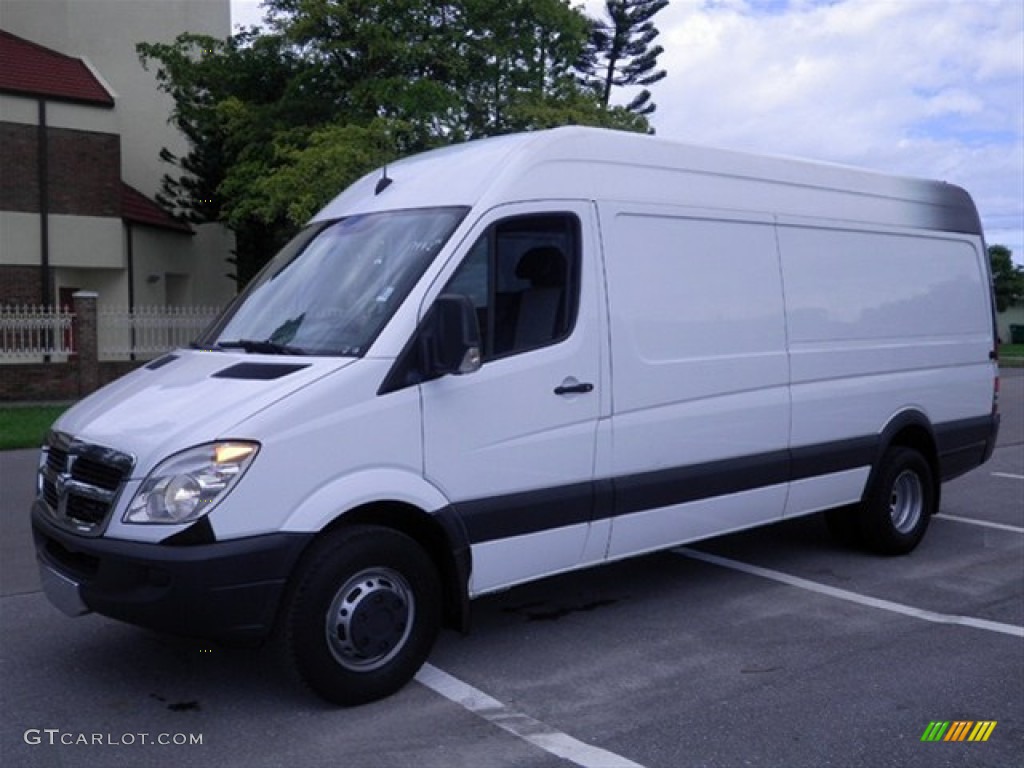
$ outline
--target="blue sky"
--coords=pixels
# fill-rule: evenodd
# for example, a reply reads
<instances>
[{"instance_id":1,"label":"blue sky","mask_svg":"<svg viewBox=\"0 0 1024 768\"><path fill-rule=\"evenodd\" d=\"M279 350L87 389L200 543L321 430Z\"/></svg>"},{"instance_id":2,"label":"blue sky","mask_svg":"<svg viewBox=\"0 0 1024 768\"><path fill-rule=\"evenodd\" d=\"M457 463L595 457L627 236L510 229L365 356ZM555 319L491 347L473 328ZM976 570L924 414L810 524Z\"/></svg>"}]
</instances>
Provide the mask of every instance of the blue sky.
<instances>
[{"instance_id":1,"label":"blue sky","mask_svg":"<svg viewBox=\"0 0 1024 768\"><path fill-rule=\"evenodd\" d=\"M797 156L865 167L884 172L940 179L966 187L979 206L988 242L1010 246L1018 263L1024 263L1024 4L1019 0L673 0L656 18L668 77L651 88L658 107L652 121L660 137L758 152ZM262 15L256 0L232 0L234 22L256 23ZM604 0L584 0L588 13L599 15Z\"/></svg>"}]
</instances>

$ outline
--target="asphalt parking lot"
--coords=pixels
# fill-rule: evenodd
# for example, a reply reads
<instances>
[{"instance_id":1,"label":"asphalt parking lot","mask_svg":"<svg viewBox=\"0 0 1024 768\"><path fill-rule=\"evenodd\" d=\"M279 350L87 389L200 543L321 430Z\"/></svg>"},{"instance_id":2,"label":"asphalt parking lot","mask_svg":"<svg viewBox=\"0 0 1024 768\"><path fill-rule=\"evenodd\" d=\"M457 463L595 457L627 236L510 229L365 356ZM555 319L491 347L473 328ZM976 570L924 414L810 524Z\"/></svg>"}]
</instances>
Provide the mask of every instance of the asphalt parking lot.
<instances>
[{"instance_id":1,"label":"asphalt parking lot","mask_svg":"<svg viewBox=\"0 0 1024 768\"><path fill-rule=\"evenodd\" d=\"M269 649L228 649L151 633L99 617L65 618L40 593L28 524L35 460L34 451L0 453L0 764L7 766L379 766L454 767L642 766L646 768L689 766L1003 766L1018 764L1024 746L1024 370L1003 372L1001 441L990 463L945 486L941 510L920 547L908 557L885 559L843 549L831 541L817 516L522 587L474 603L472 634L444 633L420 679L389 700L347 711L326 706L282 673ZM996 722L986 742L921 741L933 721Z\"/></svg>"}]
</instances>

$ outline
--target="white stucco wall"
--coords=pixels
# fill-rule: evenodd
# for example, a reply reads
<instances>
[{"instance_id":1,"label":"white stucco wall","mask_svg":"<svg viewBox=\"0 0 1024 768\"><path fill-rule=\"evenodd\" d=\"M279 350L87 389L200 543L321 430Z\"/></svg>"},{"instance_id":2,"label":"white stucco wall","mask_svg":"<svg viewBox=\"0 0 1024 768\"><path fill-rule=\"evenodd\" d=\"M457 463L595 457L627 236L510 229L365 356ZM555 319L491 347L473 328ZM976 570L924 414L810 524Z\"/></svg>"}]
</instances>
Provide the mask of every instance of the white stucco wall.
<instances>
[{"instance_id":1,"label":"white stucco wall","mask_svg":"<svg viewBox=\"0 0 1024 768\"><path fill-rule=\"evenodd\" d=\"M55 296L59 297L62 288L73 288L97 293L97 303L101 306L123 307L127 305L127 273L123 270L101 269L75 269L59 268L54 270L55 290Z\"/></svg>"},{"instance_id":2,"label":"white stucco wall","mask_svg":"<svg viewBox=\"0 0 1024 768\"><path fill-rule=\"evenodd\" d=\"M50 263L52 267L118 269L125 267L121 220L117 218L50 214L48 218L50 253ZM0 211L0 265L33 266L40 264L40 218L38 214L6 211Z\"/></svg>"},{"instance_id":3,"label":"white stucco wall","mask_svg":"<svg viewBox=\"0 0 1024 768\"><path fill-rule=\"evenodd\" d=\"M0 121L33 125L38 124L38 107L35 99L0 93ZM0 16L0 24L2 24L2 16Z\"/></svg>"},{"instance_id":4,"label":"white stucco wall","mask_svg":"<svg viewBox=\"0 0 1024 768\"><path fill-rule=\"evenodd\" d=\"M82 105L48 101L46 108L46 123L49 128L60 128L113 134L117 134L123 127L116 110L107 109L89 105Z\"/></svg>"},{"instance_id":5,"label":"white stucco wall","mask_svg":"<svg viewBox=\"0 0 1024 768\"><path fill-rule=\"evenodd\" d=\"M46 123L49 128L63 128L101 133L118 134L121 127L116 110L91 105L46 101ZM0 121L34 126L39 124L38 103L36 97L23 97L10 94L0 94Z\"/></svg>"},{"instance_id":6,"label":"white stucco wall","mask_svg":"<svg viewBox=\"0 0 1024 768\"><path fill-rule=\"evenodd\" d=\"M122 269L125 265L122 232L123 225L119 218L50 214L48 218L50 250L50 263L52 267L94 268L103 269Z\"/></svg>"},{"instance_id":7,"label":"white stucco wall","mask_svg":"<svg viewBox=\"0 0 1024 768\"><path fill-rule=\"evenodd\" d=\"M38 214L7 211L0 211L0 266L35 266L40 264L40 218Z\"/></svg>"},{"instance_id":8,"label":"white stucco wall","mask_svg":"<svg viewBox=\"0 0 1024 768\"><path fill-rule=\"evenodd\" d=\"M233 267L225 261L232 245L223 228L215 225L196 226L196 235L191 237L146 227L132 226L135 267L136 304L189 304L207 306L224 306L234 294L234 281L226 277ZM224 258L213 254L225 253Z\"/></svg>"}]
</instances>

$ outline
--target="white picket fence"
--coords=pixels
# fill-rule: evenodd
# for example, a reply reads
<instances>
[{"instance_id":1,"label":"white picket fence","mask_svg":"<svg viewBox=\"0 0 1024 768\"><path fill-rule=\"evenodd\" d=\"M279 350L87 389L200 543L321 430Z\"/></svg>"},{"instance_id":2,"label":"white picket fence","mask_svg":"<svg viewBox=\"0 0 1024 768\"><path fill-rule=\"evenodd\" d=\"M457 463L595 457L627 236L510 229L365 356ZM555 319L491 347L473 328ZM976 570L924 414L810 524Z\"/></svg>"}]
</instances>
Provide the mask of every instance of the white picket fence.
<instances>
[{"instance_id":1,"label":"white picket fence","mask_svg":"<svg viewBox=\"0 0 1024 768\"><path fill-rule=\"evenodd\" d=\"M99 306L98 311L98 333L99 359L106 360L147 359L171 349L188 345L216 318L220 311L218 307L188 306L152 306L136 307L132 312L125 308Z\"/></svg>"},{"instance_id":2,"label":"white picket fence","mask_svg":"<svg viewBox=\"0 0 1024 768\"><path fill-rule=\"evenodd\" d=\"M74 315L67 307L50 307L38 305L0 305L0 362L35 362L49 357L55 361L65 361L68 355L74 353L74 342L72 330Z\"/></svg>"},{"instance_id":3,"label":"white picket fence","mask_svg":"<svg viewBox=\"0 0 1024 768\"><path fill-rule=\"evenodd\" d=\"M133 311L123 308L100 306L97 311L98 356L100 360L148 359L173 348L189 345L219 314L219 308L196 306L158 306L136 307ZM73 327L74 315L69 308L26 305L0 306L0 363L23 363L40 362L48 358L54 362L63 362L76 351Z\"/></svg>"}]
</instances>

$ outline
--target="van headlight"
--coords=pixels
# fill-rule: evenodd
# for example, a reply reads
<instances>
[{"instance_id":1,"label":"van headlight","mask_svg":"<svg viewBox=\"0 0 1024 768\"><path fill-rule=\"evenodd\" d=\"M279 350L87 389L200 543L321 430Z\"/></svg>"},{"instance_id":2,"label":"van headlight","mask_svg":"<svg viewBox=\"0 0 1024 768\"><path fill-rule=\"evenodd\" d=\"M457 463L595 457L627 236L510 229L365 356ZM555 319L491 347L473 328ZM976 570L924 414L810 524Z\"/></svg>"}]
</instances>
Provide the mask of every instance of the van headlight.
<instances>
[{"instance_id":1,"label":"van headlight","mask_svg":"<svg viewBox=\"0 0 1024 768\"><path fill-rule=\"evenodd\" d=\"M123 519L128 523L157 524L178 524L190 522L208 513L217 502L227 495L244 473L258 452L259 444L250 442L230 441L198 446L171 457L160 463L145 480L131 501Z\"/></svg>"}]
</instances>

